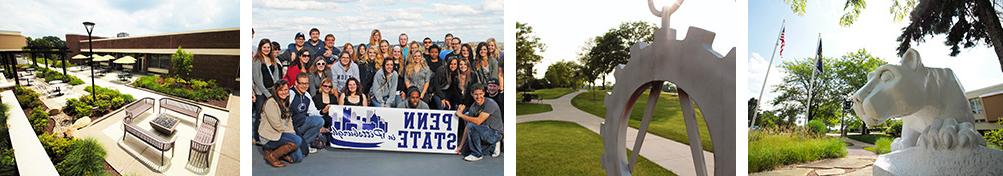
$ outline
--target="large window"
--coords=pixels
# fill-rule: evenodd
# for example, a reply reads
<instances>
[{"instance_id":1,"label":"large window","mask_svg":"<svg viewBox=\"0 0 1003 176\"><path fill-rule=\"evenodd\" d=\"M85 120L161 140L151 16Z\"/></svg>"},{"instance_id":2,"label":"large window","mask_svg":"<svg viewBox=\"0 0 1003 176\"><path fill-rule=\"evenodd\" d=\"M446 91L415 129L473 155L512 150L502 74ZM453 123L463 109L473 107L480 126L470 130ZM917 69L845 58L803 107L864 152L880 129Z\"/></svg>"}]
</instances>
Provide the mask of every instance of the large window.
<instances>
[{"instance_id":1,"label":"large window","mask_svg":"<svg viewBox=\"0 0 1003 176\"><path fill-rule=\"evenodd\" d=\"M981 98L976 97L978 98L973 98L968 100L970 104L971 109L973 114L980 114L984 113Z\"/></svg>"},{"instance_id":2,"label":"large window","mask_svg":"<svg viewBox=\"0 0 1003 176\"><path fill-rule=\"evenodd\" d=\"M154 68L169 69L170 67L170 55L154 54L150 54L149 57L149 65L147 66Z\"/></svg>"}]
</instances>

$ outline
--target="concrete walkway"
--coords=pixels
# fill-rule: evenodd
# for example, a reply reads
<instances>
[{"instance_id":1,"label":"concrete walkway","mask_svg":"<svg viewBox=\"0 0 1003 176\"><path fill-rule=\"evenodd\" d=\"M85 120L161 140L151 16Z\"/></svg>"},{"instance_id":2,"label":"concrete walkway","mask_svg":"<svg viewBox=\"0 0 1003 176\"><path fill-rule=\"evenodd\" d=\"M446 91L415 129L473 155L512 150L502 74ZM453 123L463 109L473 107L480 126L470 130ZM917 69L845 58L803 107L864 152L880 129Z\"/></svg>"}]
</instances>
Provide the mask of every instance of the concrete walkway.
<instances>
[{"instance_id":1,"label":"concrete walkway","mask_svg":"<svg viewBox=\"0 0 1003 176\"><path fill-rule=\"evenodd\" d=\"M650 133L645 136L645 141L641 149L640 155L660 166L673 172L680 175L696 175L695 169L689 145L670 140ZM578 124L598 134L600 124L605 120L575 108L571 103L571 99L585 91L578 91L553 100L543 100L542 103L551 105L554 111L542 113L517 116L517 123L546 120L553 120L573 122ZM634 128L628 128L626 145L628 149L632 149L635 141L638 130ZM706 160L709 174L713 175L713 153L703 151Z\"/></svg>"}]
</instances>

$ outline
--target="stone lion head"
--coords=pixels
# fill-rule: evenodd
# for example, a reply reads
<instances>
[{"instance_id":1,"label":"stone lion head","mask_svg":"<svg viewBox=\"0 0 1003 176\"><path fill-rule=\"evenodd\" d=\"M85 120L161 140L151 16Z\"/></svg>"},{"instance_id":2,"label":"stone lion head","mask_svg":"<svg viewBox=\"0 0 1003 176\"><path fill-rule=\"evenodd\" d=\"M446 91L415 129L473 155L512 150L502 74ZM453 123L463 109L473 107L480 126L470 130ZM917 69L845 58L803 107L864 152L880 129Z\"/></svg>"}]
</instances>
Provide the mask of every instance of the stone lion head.
<instances>
[{"instance_id":1,"label":"stone lion head","mask_svg":"<svg viewBox=\"0 0 1003 176\"><path fill-rule=\"evenodd\" d=\"M888 64L879 67L869 74L867 83L851 96L853 103L852 108L865 124L872 127L880 124L890 118L897 117L906 116L918 111L924 105L930 90L927 86L929 68L924 67L917 51L913 49L909 49L904 55L900 65L894 65Z\"/></svg>"}]
</instances>

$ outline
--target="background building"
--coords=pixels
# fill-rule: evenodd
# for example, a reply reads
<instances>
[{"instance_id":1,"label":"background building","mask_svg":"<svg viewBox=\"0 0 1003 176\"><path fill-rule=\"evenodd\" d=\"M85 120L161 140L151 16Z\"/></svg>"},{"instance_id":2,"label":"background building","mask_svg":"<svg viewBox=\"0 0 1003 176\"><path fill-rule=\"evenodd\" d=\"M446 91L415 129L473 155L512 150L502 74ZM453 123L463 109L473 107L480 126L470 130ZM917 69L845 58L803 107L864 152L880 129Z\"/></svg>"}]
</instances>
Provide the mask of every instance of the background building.
<instances>
[{"instance_id":1,"label":"background building","mask_svg":"<svg viewBox=\"0 0 1003 176\"><path fill-rule=\"evenodd\" d=\"M1003 118L1003 83L967 92L965 94L976 120L976 129L981 130L996 129L1001 127L996 122Z\"/></svg>"},{"instance_id":2,"label":"background building","mask_svg":"<svg viewBox=\"0 0 1003 176\"><path fill-rule=\"evenodd\" d=\"M239 28L224 28L222 29L214 29L184 32L114 38L94 37L93 44L94 53L102 55L111 55L116 58L131 56L137 58L137 64L128 68L138 73L167 74L171 71L170 57L179 47L194 55L192 69L194 78L206 80L215 80L222 86L236 91L239 86L237 79L239 75L239 36ZM88 52L89 43L86 35L72 34L66 34L66 41L71 57L84 52Z\"/></svg>"}]
</instances>

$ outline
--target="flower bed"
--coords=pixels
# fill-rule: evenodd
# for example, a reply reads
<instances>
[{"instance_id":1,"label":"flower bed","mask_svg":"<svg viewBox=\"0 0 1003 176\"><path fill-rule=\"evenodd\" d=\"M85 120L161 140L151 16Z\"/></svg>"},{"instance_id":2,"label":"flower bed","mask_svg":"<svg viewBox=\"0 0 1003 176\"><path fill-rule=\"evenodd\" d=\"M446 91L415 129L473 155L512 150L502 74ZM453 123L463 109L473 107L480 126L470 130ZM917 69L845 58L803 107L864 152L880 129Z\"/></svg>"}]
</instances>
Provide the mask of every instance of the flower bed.
<instances>
[{"instance_id":1,"label":"flower bed","mask_svg":"<svg viewBox=\"0 0 1003 176\"><path fill-rule=\"evenodd\" d=\"M169 95L176 96L200 102L208 102L212 100L225 100L228 96L229 93L223 88L218 86L214 80L205 81L196 79L192 79L188 80L174 77L148 76L144 76L137 79L132 85L138 87L144 88Z\"/></svg>"},{"instance_id":2,"label":"flower bed","mask_svg":"<svg viewBox=\"0 0 1003 176\"><path fill-rule=\"evenodd\" d=\"M123 94L118 91L101 87L97 87L97 101L93 101L93 97L90 93L77 98L67 99L66 104L62 111L75 119L82 117L88 116L93 118L102 116L123 106L136 100L131 95ZM91 87L87 86L84 91L91 92ZM97 109L92 112L92 107L97 107Z\"/></svg>"}]
</instances>

